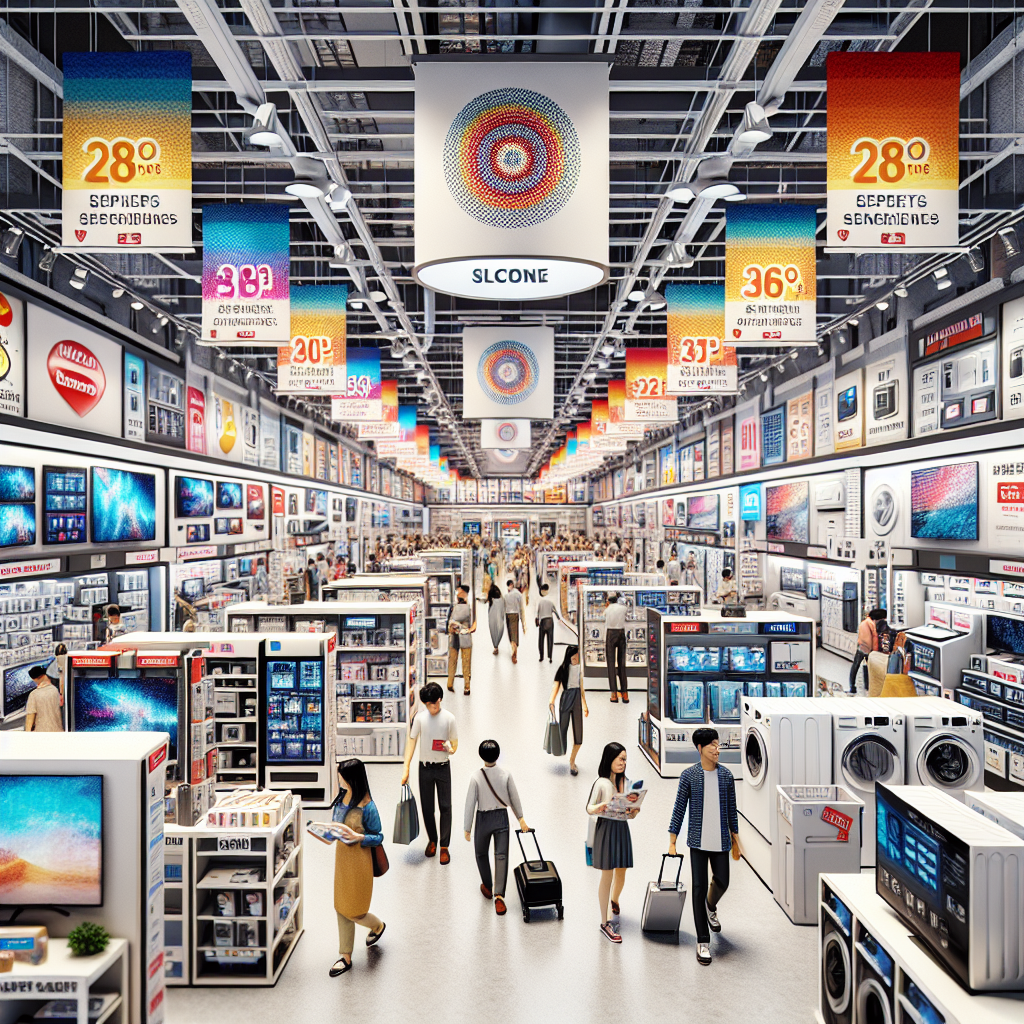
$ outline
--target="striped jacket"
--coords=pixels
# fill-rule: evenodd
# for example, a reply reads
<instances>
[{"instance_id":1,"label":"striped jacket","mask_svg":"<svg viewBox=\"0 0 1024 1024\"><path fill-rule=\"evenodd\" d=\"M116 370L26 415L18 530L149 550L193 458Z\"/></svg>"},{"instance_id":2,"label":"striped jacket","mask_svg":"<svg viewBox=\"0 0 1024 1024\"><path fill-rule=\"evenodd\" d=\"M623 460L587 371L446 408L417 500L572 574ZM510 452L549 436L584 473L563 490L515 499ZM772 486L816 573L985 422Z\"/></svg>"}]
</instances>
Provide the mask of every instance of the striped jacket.
<instances>
[{"instance_id":1,"label":"striped jacket","mask_svg":"<svg viewBox=\"0 0 1024 1024\"><path fill-rule=\"evenodd\" d=\"M700 849L704 799L704 771L699 761L681 774L669 829L671 835L678 835L688 806L690 811L687 838L687 847ZM720 764L718 768L722 850L727 851L732 847L731 833L738 833L738 825L734 777L728 768Z\"/></svg>"}]
</instances>

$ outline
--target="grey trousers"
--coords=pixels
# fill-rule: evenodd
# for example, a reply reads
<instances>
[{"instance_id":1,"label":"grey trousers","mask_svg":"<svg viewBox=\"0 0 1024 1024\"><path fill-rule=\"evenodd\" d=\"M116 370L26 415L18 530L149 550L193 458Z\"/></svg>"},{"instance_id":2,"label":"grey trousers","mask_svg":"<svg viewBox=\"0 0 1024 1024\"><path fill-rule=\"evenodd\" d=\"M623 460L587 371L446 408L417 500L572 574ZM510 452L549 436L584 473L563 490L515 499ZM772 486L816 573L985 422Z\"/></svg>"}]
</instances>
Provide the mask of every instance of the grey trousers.
<instances>
[{"instance_id":1,"label":"grey trousers","mask_svg":"<svg viewBox=\"0 0 1024 1024\"><path fill-rule=\"evenodd\" d=\"M474 845L476 859L482 883L497 896L504 896L508 870L509 828L508 812L504 808L487 811L476 811ZM493 885L489 857L489 849L492 836L494 840L494 859L495 865Z\"/></svg>"}]
</instances>

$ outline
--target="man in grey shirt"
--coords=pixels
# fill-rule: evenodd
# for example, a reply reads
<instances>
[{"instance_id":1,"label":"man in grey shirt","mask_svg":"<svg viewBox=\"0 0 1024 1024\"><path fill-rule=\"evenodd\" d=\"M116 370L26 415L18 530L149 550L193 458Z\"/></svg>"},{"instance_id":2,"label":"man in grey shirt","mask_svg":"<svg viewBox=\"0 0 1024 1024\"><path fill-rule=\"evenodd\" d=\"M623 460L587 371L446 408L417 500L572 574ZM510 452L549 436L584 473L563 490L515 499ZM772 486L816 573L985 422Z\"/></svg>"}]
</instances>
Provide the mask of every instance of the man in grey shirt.
<instances>
[{"instance_id":1,"label":"man in grey shirt","mask_svg":"<svg viewBox=\"0 0 1024 1024\"><path fill-rule=\"evenodd\" d=\"M473 618L472 610L468 604L468 590L463 584L457 588L457 604L453 607L449 620L448 690L453 692L455 675L461 652L461 658L464 683L464 694L470 694L472 653L472 634L476 628Z\"/></svg>"},{"instance_id":2,"label":"man in grey shirt","mask_svg":"<svg viewBox=\"0 0 1024 1024\"><path fill-rule=\"evenodd\" d=\"M619 698L616 689L616 661L618 679L622 702L629 703L626 675L626 638L625 627L627 612L626 607L618 602L618 594L609 594L605 617L605 643L606 665L609 687L611 694L611 702L617 703Z\"/></svg>"},{"instance_id":3,"label":"man in grey shirt","mask_svg":"<svg viewBox=\"0 0 1024 1024\"><path fill-rule=\"evenodd\" d=\"M548 662L552 662L554 627L554 617L561 618L553 601L548 597L549 585L545 583L540 586L540 599L538 603L536 614L536 624L539 630L539 662L544 661L544 652L545 638L547 642Z\"/></svg>"},{"instance_id":4,"label":"man in grey shirt","mask_svg":"<svg viewBox=\"0 0 1024 1024\"><path fill-rule=\"evenodd\" d=\"M523 602L522 594L516 586L514 580L510 579L507 582L507 592L504 597L506 614L506 623L512 650L512 662L517 664L517 653L519 641L519 629L521 623L524 634L526 630L526 623L522 616Z\"/></svg>"},{"instance_id":5,"label":"man in grey shirt","mask_svg":"<svg viewBox=\"0 0 1024 1024\"><path fill-rule=\"evenodd\" d=\"M510 773L495 764L501 752L496 740L484 740L479 747L479 753L485 765L472 776L467 794L464 821L464 834L467 841L471 841L474 822L476 829L475 854L481 879L481 891L486 899L494 898L496 914L503 916L507 909L503 898L507 880L509 834L508 807L516 815L522 832L528 831L517 789ZM489 855L489 849L492 837L494 841L494 870L493 889Z\"/></svg>"},{"instance_id":6,"label":"man in grey shirt","mask_svg":"<svg viewBox=\"0 0 1024 1024\"><path fill-rule=\"evenodd\" d=\"M669 585L676 586L680 584L682 572L682 568L677 555L674 550L666 567L666 574Z\"/></svg>"}]
</instances>

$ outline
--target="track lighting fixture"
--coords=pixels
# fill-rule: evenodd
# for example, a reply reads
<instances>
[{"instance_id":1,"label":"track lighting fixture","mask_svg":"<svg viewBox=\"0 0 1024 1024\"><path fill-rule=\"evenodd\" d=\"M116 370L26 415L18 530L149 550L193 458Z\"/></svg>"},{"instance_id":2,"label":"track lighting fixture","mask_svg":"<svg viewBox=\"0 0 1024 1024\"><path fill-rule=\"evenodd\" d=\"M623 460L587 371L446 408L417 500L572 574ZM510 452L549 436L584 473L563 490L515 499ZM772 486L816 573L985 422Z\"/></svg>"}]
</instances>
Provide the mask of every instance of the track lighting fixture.
<instances>
[{"instance_id":1,"label":"track lighting fixture","mask_svg":"<svg viewBox=\"0 0 1024 1024\"><path fill-rule=\"evenodd\" d=\"M1014 226L1008 226L999 230L998 234L1002 242L1005 254L1007 258L1012 258L1020 254L1020 248L1016 232Z\"/></svg>"},{"instance_id":2,"label":"track lighting fixture","mask_svg":"<svg viewBox=\"0 0 1024 1024\"><path fill-rule=\"evenodd\" d=\"M16 226L12 226L5 231L0 242L0 247L6 256L13 258L17 256L25 236L24 230Z\"/></svg>"},{"instance_id":3,"label":"track lighting fixture","mask_svg":"<svg viewBox=\"0 0 1024 1024\"><path fill-rule=\"evenodd\" d=\"M48 273L52 271L59 255L51 247L46 247L42 256L39 261L38 266L39 270Z\"/></svg>"},{"instance_id":4,"label":"track lighting fixture","mask_svg":"<svg viewBox=\"0 0 1024 1024\"><path fill-rule=\"evenodd\" d=\"M244 140L249 144L262 147L283 147L283 140L279 131L276 107L274 103L263 103L257 109L253 123L243 134Z\"/></svg>"},{"instance_id":5,"label":"track lighting fixture","mask_svg":"<svg viewBox=\"0 0 1024 1024\"><path fill-rule=\"evenodd\" d=\"M80 291L84 289L89 279L89 271L83 268L76 268L69 282L70 286L76 290Z\"/></svg>"}]
</instances>

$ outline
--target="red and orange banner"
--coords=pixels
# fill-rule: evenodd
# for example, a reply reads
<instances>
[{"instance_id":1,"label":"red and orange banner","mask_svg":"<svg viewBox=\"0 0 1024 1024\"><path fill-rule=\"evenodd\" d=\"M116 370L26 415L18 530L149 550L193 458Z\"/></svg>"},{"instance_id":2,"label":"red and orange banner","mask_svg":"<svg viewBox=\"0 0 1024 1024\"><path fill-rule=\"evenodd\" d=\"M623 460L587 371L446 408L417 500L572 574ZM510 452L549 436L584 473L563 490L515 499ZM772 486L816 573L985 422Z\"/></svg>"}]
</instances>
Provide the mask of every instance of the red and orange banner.
<instances>
[{"instance_id":1,"label":"red and orange banner","mask_svg":"<svg viewBox=\"0 0 1024 1024\"><path fill-rule=\"evenodd\" d=\"M626 363L624 419L628 421L661 422L678 422L678 404L676 398L667 394L668 358L668 348L627 348L626 353Z\"/></svg>"}]
</instances>

